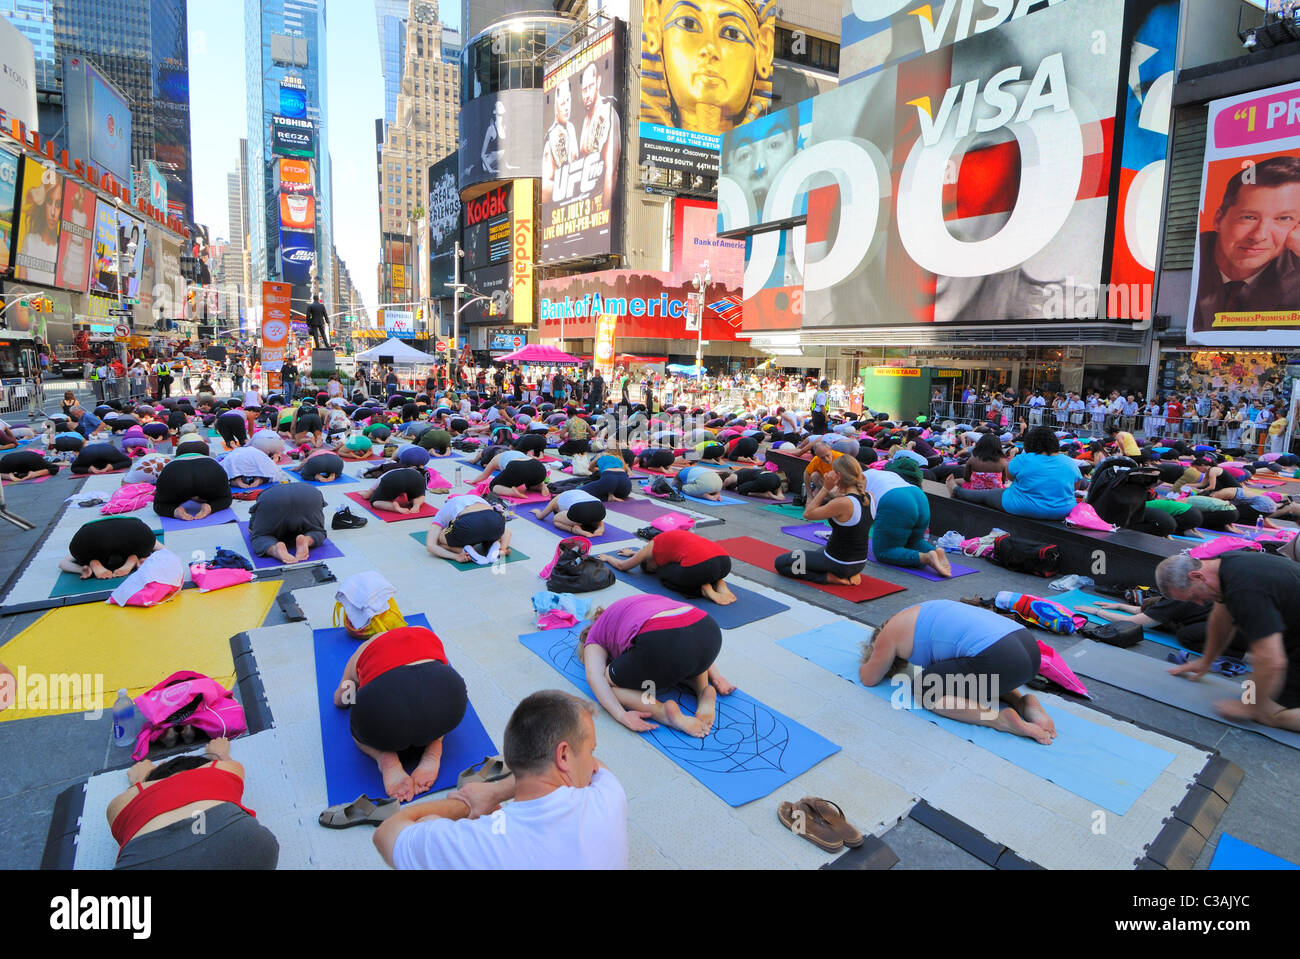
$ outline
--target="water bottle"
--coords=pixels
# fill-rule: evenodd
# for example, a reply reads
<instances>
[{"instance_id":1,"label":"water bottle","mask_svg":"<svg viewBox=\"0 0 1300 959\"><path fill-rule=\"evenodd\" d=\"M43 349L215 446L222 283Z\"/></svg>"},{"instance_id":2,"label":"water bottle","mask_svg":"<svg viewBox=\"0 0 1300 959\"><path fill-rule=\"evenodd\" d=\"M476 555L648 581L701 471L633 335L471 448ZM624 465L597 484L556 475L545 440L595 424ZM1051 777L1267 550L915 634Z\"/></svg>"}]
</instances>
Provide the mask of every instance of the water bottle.
<instances>
[{"instance_id":1,"label":"water bottle","mask_svg":"<svg viewBox=\"0 0 1300 959\"><path fill-rule=\"evenodd\" d=\"M1262 516L1257 519L1255 530L1255 539L1258 540L1263 535L1265 527L1264 526L1264 520Z\"/></svg>"},{"instance_id":2,"label":"water bottle","mask_svg":"<svg viewBox=\"0 0 1300 959\"><path fill-rule=\"evenodd\" d=\"M458 492L461 488L462 476L462 467L458 465L455 469L454 479L455 481L455 487Z\"/></svg>"},{"instance_id":3,"label":"water bottle","mask_svg":"<svg viewBox=\"0 0 1300 959\"><path fill-rule=\"evenodd\" d=\"M117 747L134 747L139 732L139 715L132 700L125 689L120 689L112 710L112 744Z\"/></svg>"}]
</instances>

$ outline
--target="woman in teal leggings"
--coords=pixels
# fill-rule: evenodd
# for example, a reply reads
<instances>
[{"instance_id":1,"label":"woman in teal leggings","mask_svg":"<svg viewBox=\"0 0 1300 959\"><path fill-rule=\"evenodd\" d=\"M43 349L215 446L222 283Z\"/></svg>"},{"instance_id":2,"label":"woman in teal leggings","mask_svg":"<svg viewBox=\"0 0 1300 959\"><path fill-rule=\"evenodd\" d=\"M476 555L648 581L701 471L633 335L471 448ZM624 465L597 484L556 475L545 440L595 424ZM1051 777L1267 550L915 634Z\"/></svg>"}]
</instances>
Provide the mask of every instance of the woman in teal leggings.
<instances>
[{"instance_id":1,"label":"woman in teal leggings","mask_svg":"<svg viewBox=\"0 0 1300 959\"><path fill-rule=\"evenodd\" d=\"M871 541L875 558L879 562L895 566L912 567L929 566L942 577L951 577L951 566L944 551L926 540L925 535L930 523L930 511L927 498L922 490L891 469L869 469L864 471L866 491L870 499L873 518Z\"/></svg>"}]
</instances>

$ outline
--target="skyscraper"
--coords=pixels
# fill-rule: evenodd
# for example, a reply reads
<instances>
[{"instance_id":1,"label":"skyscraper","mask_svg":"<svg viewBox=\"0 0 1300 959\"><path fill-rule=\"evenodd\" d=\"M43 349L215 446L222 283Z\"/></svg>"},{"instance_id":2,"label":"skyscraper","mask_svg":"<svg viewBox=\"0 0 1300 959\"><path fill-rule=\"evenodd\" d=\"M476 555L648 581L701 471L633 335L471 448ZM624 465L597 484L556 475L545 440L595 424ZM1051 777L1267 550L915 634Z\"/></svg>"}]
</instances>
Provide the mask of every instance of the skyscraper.
<instances>
[{"instance_id":1,"label":"skyscraper","mask_svg":"<svg viewBox=\"0 0 1300 959\"><path fill-rule=\"evenodd\" d=\"M168 180L168 209L190 224L194 223L190 123L187 0L53 0L53 4L22 0L6 0L28 13L25 22L32 23L42 5L53 10L54 57L61 67L68 57L83 57L94 63L129 99L132 116L132 166L143 170L146 160L155 160ZM43 53L37 46L38 88ZM20 20L13 22L27 33Z\"/></svg>"},{"instance_id":2,"label":"skyscraper","mask_svg":"<svg viewBox=\"0 0 1300 959\"><path fill-rule=\"evenodd\" d=\"M387 126L380 161L380 220L383 239L381 297L385 302L408 302L416 299L416 277L424 266L416 263L418 246L413 239L420 227L414 213L427 203L427 170L434 162L456 151L459 103L459 64L444 51L444 29L438 18L438 5L428 0L409 0L406 22L405 55L395 120Z\"/></svg>"},{"instance_id":3,"label":"skyscraper","mask_svg":"<svg viewBox=\"0 0 1300 959\"><path fill-rule=\"evenodd\" d=\"M294 312L303 312L316 292L333 313L332 207L326 84L326 0L245 0L245 53L248 144L248 220L249 290L255 290L265 280L280 280L294 284Z\"/></svg>"},{"instance_id":4,"label":"skyscraper","mask_svg":"<svg viewBox=\"0 0 1300 959\"><path fill-rule=\"evenodd\" d=\"M381 67L384 83L385 112L384 117L386 125L395 122L397 111L397 99L402 80L405 53L406 23L408 12L408 0L375 0Z\"/></svg>"}]
</instances>

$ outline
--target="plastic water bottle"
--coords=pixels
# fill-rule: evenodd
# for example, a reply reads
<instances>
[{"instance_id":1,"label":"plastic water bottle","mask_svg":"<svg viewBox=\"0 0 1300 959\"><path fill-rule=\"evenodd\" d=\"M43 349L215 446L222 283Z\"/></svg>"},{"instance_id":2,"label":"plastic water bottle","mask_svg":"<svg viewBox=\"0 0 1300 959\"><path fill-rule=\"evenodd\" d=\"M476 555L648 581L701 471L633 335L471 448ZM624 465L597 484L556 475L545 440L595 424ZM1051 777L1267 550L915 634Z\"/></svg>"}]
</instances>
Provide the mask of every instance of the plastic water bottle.
<instances>
[{"instance_id":1,"label":"plastic water bottle","mask_svg":"<svg viewBox=\"0 0 1300 959\"><path fill-rule=\"evenodd\" d=\"M462 467L458 465L455 469L454 479L455 481L455 488L460 491L462 479Z\"/></svg>"},{"instance_id":2,"label":"plastic water bottle","mask_svg":"<svg viewBox=\"0 0 1300 959\"><path fill-rule=\"evenodd\" d=\"M112 710L112 745L119 747L134 747L139 732L139 715L132 700L125 689L120 689Z\"/></svg>"},{"instance_id":3,"label":"plastic water bottle","mask_svg":"<svg viewBox=\"0 0 1300 959\"><path fill-rule=\"evenodd\" d=\"M1259 539L1263 535L1265 527L1264 526L1264 520L1262 516L1257 519L1255 530L1255 539Z\"/></svg>"}]
</instances>

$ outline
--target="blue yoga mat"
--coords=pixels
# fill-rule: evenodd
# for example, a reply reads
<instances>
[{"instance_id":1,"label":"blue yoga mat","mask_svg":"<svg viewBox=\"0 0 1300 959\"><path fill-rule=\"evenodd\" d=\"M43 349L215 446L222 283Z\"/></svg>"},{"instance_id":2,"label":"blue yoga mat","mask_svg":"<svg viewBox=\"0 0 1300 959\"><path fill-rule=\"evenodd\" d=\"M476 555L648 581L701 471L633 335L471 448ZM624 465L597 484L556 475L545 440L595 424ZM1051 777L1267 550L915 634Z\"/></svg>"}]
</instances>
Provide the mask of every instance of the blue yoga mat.
<instances>
[{"instance_id":1,"label":"blue yoga mat","mask_svg":"<svg viewBox=\"0 0 1300 959\"><path fill-rule=\"evenodd\" d=\"M1064 593L1048 592L1044 597L1060 604L1073 611L1080 605L1094 606L1099 602L1114 602L1114 598L1097 596L1082 589L1076 589ZM1144 638L1159 645L1178 650L1186 650L1171 634L1143 627ZM1106 620L1083 613L1092 623L1105 624Z\"/></svg>"},{"instance_id":2,"label":"blue yoga mat","mask_svg":"<svg viewBox=\"0 0 1300 959\"><path fill-rule=\"evenodd\" d=\"M686 500L709 506L726 506L746 503L748 500L737 497L724 493L719 501L713 500L688 494L679 489L678 491ZM654 479L641 481L640 485L643 490L648 489ZM775 501L771 502L775 505Z\"/></svg>"},{"instance_id":3,"label":"blue yoga mat","mask_svg":"<svg viewBox=\"0 0 1300 959\"><path fill-rule=\"evenodd\" d=\"M1210 870L1300 870L1300 866L1223 832L1209 867Z\"/></svg>"},{"instance_id":4,"label":"blue yoga mat","mask_svg":"<svg viewBox=\"0 0 1300 959\"><path fill-rule=\"evenodd\" d=\"M839 746L738 690L729 695L717 697L717 717L710 735L702 740L666 727L638 734L730 806L740 806L770 794L839 750ZM595 699L585 679L585 672L576 655L576 638L584 623L571 628L546 631L520 636L520 642L554 667L586 695ZM675 699L687 715L695 712L695 696L686 690L657 691L661 700Z\"/></svg>"},{"instance_id":5,"label":"blue yoga mat","mask_svg":"<svg viewBox=\"0 0 1300 959\"><path fill-rule=\"evenodd\" d=\"M1036 775L1117 814L1125 814L1174 759L1174 755L1061 709L1052 713L1059 737L1049 746L989 728L955 721L927 712L923 718ZM860 645L865 635L860 625L840 621L777 642L781 646L826 669L859 685ZM862 688L891 704L897 689L890 682ZM922 706L914 703L909 708L921 712Z\"/></svg>"},{"instance_id":6,"label":"blue yoga mat","mask_svg":"<svg viewBox=\"0 0 1300 959\"><path fill-rule=\"evenodd\" d=\"M377 799L386 795L376 762L358 750L351 736L348 710L335 707L333 695L348 660L359 644L340 627L313 631L317 690L328 801L331 805L352 800L363 793ZM471 702L460 725L444 737L442 758L438 777L430 793L453 788L461 771L499 752L477 716ZM415 626L429 626L424 614L406 615L407 624Z\"/></svg>"},{"instance_id":7,"label":"blue yoga mat","mask_svg":"<svg viewBox=\"0 0 1300 959\"><path fill-rule=\"evenodd\" d=\"M525 520L562 538L574 535L581 535L589 539L593 546L598 546L625 541L636 538L634 534L612 525L606 517L605 532L601 537L592 537L584 533L576 534L567 533L555 527L551 521L554 514L544 520L533 514L533 509L544 509L547 504L539 502L522 504L512 504L511 508L518 517Z\"/></svg>"},{"instance_id":8,"label":"blue yoga mat","mask_svg":"<svg viewBox=\"0 0 1300 959\"><path fill-rule=\"evenodd\" d=\"M359 481L355 478L346 474L341 475L333 481L329 482L325 482L314 480L308 480L304 479L295 472L286 470L286 474L294 481L304 483L318 487L327 487L341 485L354 484Z\"/></svg>"},{"instance_id":9,"label":"blue yoga mat","mask_svg":"<svg viewBox=\"0 0 1300 959\"><path fill-rule=\"evenodd\" d=\"M616 578L637 588L643 592L663 596L689 604L708 613L718 624L721 629L731 629L749 624L781 612L787 611L790 607L766 596L746 589L729 581L728 586L737 598L736 603L720 606L707 599L686 597L663 584L656 575L638 571L622 572L614 569Z\"/></svg>"}]
</instances>

